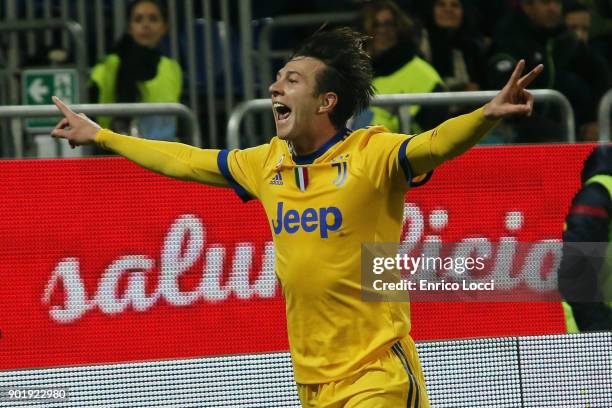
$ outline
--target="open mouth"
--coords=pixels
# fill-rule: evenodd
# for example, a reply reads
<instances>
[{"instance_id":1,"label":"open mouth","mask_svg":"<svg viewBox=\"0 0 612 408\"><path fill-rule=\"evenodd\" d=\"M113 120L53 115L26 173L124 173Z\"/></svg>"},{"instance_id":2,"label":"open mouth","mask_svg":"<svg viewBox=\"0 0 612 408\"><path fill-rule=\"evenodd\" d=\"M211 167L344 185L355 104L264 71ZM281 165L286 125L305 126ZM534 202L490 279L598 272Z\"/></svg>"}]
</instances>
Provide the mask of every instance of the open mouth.
<instances>
[{"instance_id":1,"label":"open mouth","mask_svg":"<svg viewBox=\"0 0 612 408\"><path fill-rule=\"evenodd\" d=\"M278 121L283 121L287 119L288 119L291 114L291 108L279 102L274 102L273 105L273 109L276 117Z\"/></svg>"}]
</instances>

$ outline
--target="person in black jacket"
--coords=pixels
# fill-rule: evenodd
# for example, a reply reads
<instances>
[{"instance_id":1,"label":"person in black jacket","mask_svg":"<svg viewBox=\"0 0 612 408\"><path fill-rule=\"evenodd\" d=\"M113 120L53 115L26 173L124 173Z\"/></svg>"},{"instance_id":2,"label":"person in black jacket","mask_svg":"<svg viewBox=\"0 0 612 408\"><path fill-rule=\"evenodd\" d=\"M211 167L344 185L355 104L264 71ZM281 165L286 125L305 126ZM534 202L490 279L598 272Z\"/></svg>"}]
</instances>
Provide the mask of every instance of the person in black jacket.
<instances>
[{"instance_id":1,"label":"person in black jacket","mask_svg":"<svg viewBox=\"0 0 612 408\"><path fill-rule=\"evenodd\" d=\"M484 71L482 63L486 51L484 37L477 30L471 19L471 15L464 5L464 0L435 0L431 5L425 18L426 30L426 40L423 44L422 49L428 60L440 74L449 90L454 91L471 91L483 89Z\"/></svg>"},{"instance_id":2,"label":"person in black jacket","mask_svg":"<svg viewBox=\"0 0 612 408\"><path fill-rule=\"evenodd\" d=\"M557 0L521 0L519 7L502 21L495 32L493 40L492 58L489 62L488 78L489 82L493 87L497 88L503 83L502 77L513 68L512 62L519 58L525 58L527 67L535 66L541 63L551 62L552 56L552 45L554 40L562 31L562 11L561 2ZM554 64L545 64L545 69L533 85L537 88L553 88L555 83Z\"/></svg>"},{"instance_id":3,"label":"person in black jacket","mask_svg":"<svg viewBox=\"0 0 612 408\"><path fill-rule=\"evenodd\" d=\"M541 63L545 64L545 70L534 84L535 88L557 89L568 98L574 110L578 130L582 130L594 121L600 92L593 91L603 86L606 90L608 85L592 85L596 79L592 75L584 72L602 71L594 59L586 56L590 55L572 32L565 29L563 22L563 8L560 0L521 0L518 8L506 20L501 23L494 37L492 56L488 61L487 78L490 87L499 88L503 83L503 79L512 68L518 59L524 58L529 68ZM520 141L535 142L559 140L560 128L549 127L557 118L547 109L542 109L541 124L549 125L548 128L524 126ZM589 140L593 134L583 132L582 140ZM597 77L608 77L607 73Z\"/></svg>"},{"instance_id":4,"label":"person in black jacket","mask_svg":"<svg viewBox=\"0 0 612 408\"><path fill-rule=\"evenodd\" d=\"M584 86L588 87L588 91L592 96L585 107L588 121L580 125L579 134L583 140L595 141L598 137L598 129L596 119L597 105L601 97L612 86L612 75L609 64L601 53L590 41L591 15L587 6L576 1L572 1L564 4L564 23L566 34L573 40L567 42L571 49L566 54L568 59L565 63L570 71L574 73L581 79Z\"/></svg>"},{"instance_id":5,"label":"person in black jacket","mask_svg":"<svg viewBox=\"0 0 612 408\"><path fill-rule=\"evenodd\" d=\"M421 57L418 47L420 30L412 17L406 14L393 0L377 0L365 4L361 9L355 23L357 30L370 37L365 49L371 57L374 76L373 84L378 94L423 93L443 91L447 90L440 75L431 64ZM448 109L443 106L418 106L412 105L409 112L413 118L412 129L406 131L417 133L422 129L430 128L450 117ZM378 107L372 107L357 118L353 126L358 127L369 124L383 125L393 132L399 131L399 117L392 112Z\"/></svg>"},{"instance_id":6,"label":"person in black jacket","mask_svg":"<svg viewBox=\"0 0 612 408\"><path fill-rule=\"evenodd\" d=\"M581 176L581 187L573 199L567 216L563 236L564 248L562 261L558 272L560 292L571 308L576 325L580 331L605 330L612 330L612 306L610 288L612 284L612 265L605 263L607 247L611 244L610 239L612 215L612 146L608 144L596 147L585 161Z\"/></svg>"}]
</instances>

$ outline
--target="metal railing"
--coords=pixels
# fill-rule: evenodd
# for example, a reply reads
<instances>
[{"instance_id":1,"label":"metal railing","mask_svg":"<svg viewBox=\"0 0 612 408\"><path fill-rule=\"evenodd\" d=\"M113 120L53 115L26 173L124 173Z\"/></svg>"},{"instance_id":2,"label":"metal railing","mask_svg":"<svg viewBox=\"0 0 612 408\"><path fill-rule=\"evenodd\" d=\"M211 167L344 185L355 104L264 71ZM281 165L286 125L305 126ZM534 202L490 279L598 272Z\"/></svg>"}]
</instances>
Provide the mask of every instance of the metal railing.
<instances>
[{"instance_id":1,"label":"metal railing","mask_svg":"<svg viewBox=\"0 0 612 408\"><path fill-rule=\"evenodd\" d=\"M610 116L612 112L612 88L604 94L600 100L598 111L598 117L599 141L602 143L610 142L611 138L610 131L610 126L611 122L610 120Z\"/></svg>"},{"instance_id":2,"label":"metal railing","mask_svg":"<svg viewBox=\"0 0 612 408\"><path fill-rule=\"evenodd\" d=\"M357 12L346 12L344 13L326 13L306 14L288 15L266 18L258 21L262 26L260 33L257 52L253 51L253 55L258 59L259 71L262 85L266 87L273 81L272 65L270 61L290 57L291 50L271 50L271 36L274 29L282 27L297 27L308 26L326 23L352 23L357 16ZM267 92L265 88L261 91Z\"/></svg>"},{"instance_id":3,"label":"metal railing","mask_svg":"<svg viewBox=\"0 0 612 408\"><path fill-rule=\"evenodd\" d=\"M78 74L79 86L79 97L81 102L87 102L88 65L87 60L87 49L84 38L84 34L82 26L78 23L74 21L57 19L51 19L49 20L32 20L4 21L0 23L0 33L12 33L37 31L51 29L62 29L68 32L74 41L74 47L75 63ZM16 66L8 68L8 73L12 74L19 71ZM18 62L12 61L13 65Z\"/></svg>"},{"instance_id":4,"label":"metal railing","mask_svg":"<svg viewBox=\"0 0 612 408\"><path fill-rule=\"evenodd\" d=\"M386 107L400 107L410 105L432 106L447 105L485 103L492 99L499 91L478 91L474 92L450 92L428 93L375 95L370 105ZM227 127L227 145L228 149L240 148L240 126L243 119L248 112L271 110L271 99L255 99L238 104L230 116ZM562 122L565 126L566 140L571 143L576 142L575 131L575 122L573 110L567 98L558 91L545 89L530 90L536 102L556 102L561 108ZM400 116L402 131L408 132L410 128L410 117L406 110L400 109ZM252 133L246 135L250 146L258 144Z\"/></svg>"},{"instance_id":5,"label":"metal railing","mask_svg":"<svg viewBox=\"0 0 612 408\"><path fill-rule=\"evenodd\" d=\"M168 56L178 61L185 72L184 79L185 87L184 100L197 116L206 118L206 145L217 148L225 125L218 124L218 115L221 105L228 114L232 110L237 92L236 82L238 58L234 58L232 51L237 49L237 41L232 48L232 28L230 12L232 3L236 4L239 0L168 0L169 33L162 45ZM0 81L0 99L3 105L15 105L22 103L15 74L20 72L16 62L21 55L32 57L43 47L52 45L57 39L52 30L62 27L54 25L56 21L76 20L88 32L83 37L90 40L86 47L82 40L75 41L76 50L68 40L68 32L61 36L61 41L57 45L75 53L80 80L81 103L86 102L89 65L102 59L112 48L113 44L126 30L126 13L128 0L4 0L1 6L4 10L4 18L0 22L0 26L18 26L21 34L11 33L7 59L11 64L6 72L11 75L0 76L1 81L11 80L12 85L9 93ZM43 42L33 31L43 30ZM220 10L219 21L213 19L215 10ZM246 88L254 88L254 81L248 81ZM245 34L252 38L251 30ZM200 94L205 94L205 98L200 98ZM199 9L200 15L194 15Z\"/></svg>"},{"instance_id":6,"label":"metal railing","mask_svg":"<svg viewBox=\"0 0 612 408\"><path fill-rule=\"evenodd\" d=\"M89 116L127 116L173 115L185 119L186 127L186 132L191 138L192 144L197 147L202 147L202 143L200 131L197 119L194 113L189 108L184 105L176 103L117 103L115 104L77 104L71 105L71 109L79 113L83 113ZM32 106L26 105L16 105L14 106L0 106L0 118L23 118L46 117L60 117L61 115L58 109L55 105ZM15 147L20 145L21 134L13 134L13 141ZM23 157L23 151L15 152L15 157Z\"/></svg>"},{"instance_id":7,"label":"metal railing","mask_svg":"<svg viewBox=\"0 0 612 408\"><path fill-rule=\"evenodd\" d=\"M244 100L251 100L255 98L255 85L254 65L251 52L253 48L252 17L252 11L251 4L252 0L238 0L241 50L240 48L242 68L242 80L244 88Z\"/></svg>"},{"instance_id":8,"label":"metal railing","mask_svg":"<svg viewBox=\"0 0 612 408\"><path fill-rule=\"evenodd\" d=\"M169 55L180 62L186 73L188 96L188 104L198 117L206 115L207 139L207 147L219 147L220 133L217 115L218 111L218 105L222 105L228 114L234 107L235 81L233 67L240 61L234 61L232 55L232 25L230 19L230 2L226 0L179 0L169 0L168 4L170 29L169 33L170 41ZM200 99L197 81L198 74L197 63L201 62L204 67L205 94L204 105ZM202 12L201 18L196 18L194 11L198 2ZM216 7L220 12L220 21L213 20L213 11ZM203 42L203 53L198 55L198 41ZM221 76L215 77L216 68L221 64L222 68ZM196 25L200 25L202 29L201 37L196 34ZM222 97L218 97L217 88L223 89ZM221 55L214 54L217 49ZM218 43L214 40L218 37Z\"/></svg>"}]
</instances>

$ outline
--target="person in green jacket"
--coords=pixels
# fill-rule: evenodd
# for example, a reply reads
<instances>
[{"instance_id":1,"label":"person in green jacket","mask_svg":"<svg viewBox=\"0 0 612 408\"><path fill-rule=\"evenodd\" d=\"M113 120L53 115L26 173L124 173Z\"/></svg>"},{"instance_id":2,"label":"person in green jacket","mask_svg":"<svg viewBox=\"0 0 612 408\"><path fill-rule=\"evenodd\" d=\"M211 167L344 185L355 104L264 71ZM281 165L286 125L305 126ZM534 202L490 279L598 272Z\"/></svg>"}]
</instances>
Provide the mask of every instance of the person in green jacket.
<instances>
[{"instance_id":1,"label":"person in green jacket","mask_svg":"<svg viewBox=\"0 0 612 408\"><path fill-rule=\"evenodd\" d=\"M128 30L117 43L112 52L93 68L91 77L93 84L92 88L93 100L102 103L144 102L153 103L180 101L182 86L182 70L177 61L162 55L159 45L168 28L166 12L157 0L135 0L128 7ZM141 116L136 123L132 119L102 117L97 119L105 127L117 127L126 132L150 139L176 141L176 119L171 116Z\"/></svg>"},{"instance_id":2,"label":"person in green jacket","mask_svg":"<svg viewBox=\"0 0 612 408\"><path fill-rule=\"evenodd\" d=\"M371 38L367 45L367 50L371 57L374 74L373 84L377 94L426 93L446 90L443 80L433 66L419 55L418 47L419 37L418 30L412 19L391 0L378 0L365 5L360 12L357 23L357 29ZM446 108L411 105L409 111L411 119L411 129L400 129L400 122L398 116L394 111L378 107L372 107L358 118L353 124L354 129L366 125L383 125L392 132L407 131L417 133L424 129L430 128L450 117L448 109Z\"/></svg>"}]
</instances>

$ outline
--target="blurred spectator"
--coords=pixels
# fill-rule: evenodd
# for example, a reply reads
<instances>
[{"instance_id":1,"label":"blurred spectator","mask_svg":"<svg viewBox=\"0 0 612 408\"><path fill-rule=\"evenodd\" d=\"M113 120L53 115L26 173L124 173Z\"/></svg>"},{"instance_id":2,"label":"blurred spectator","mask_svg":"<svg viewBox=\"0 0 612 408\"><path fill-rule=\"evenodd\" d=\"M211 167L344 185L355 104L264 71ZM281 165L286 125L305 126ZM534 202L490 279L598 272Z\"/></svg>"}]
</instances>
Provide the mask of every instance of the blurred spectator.
<instances>
[{"instance_id":1,"label":"blurred spectator","mask_svg":"<svg viewBox=\"0 0 612 408\"><path fill-rule=\"evenodd\" d=\"M581 0L580 3L586 5L591 15L591 23L590 36L593 38L598 38L602 36L612 36L612 0Z\"/></svg>"},{"instance_id":2,"label":"blurred spectator","mask_svg":"<svg viewBox=\"0 0 612 408\"><path fill-rule=\"evenodd\" d=\"M182 88L182 69L176 61L162 55L158 45L168 29L167 16L161 4L156 0L135 0L128 7L128 30L114 47L113 51L94 67L92 72L93 90L92 100L96 100L100 103L145 102L151 103L168 102L179 102ZM111 122L111 118L97 118L102 127L111 127L116 131L139 135L146 138L171 141L176 140L176 119L171 116L143 116L136 122L130 119L116 118Z\"/></svg>"},{"instance_id":3,"label":"blurred spectator","mask_svg":"<svg viewBox=\"0 0 612 408\"><path fill-rule=\"evenodd\" d=\"M481 89L484 82L484 67L482 63L485 56L484 38L469 21L469 16L464 13L463 0L435 0L431 5L425 21L426 27L426 32L422 46L423 53L442 77L447 88L452 91L472 91Z\"/></svg>"},{"instance_id":4,"label":"blurred spectator","mask_svg":"<svg viewBox=\"0 0 612 408\"><path fill-rule=\"evenodd\" d=\"M573 32L576 38L583 43L588 43L589 39L589 34L591 27L591 14L585 5L578 2L567 2L564 7L564 21L565 27L569 32Z\"/></svg>"},{"instance_id":5,"label":"blurred spectator","mask_svg":"<svg viewBox=\"0 0 612 408\"><path fill-rule=\"evenodd\" d=\"M564 304L567 322L568 331L612 330L612 265L610 261L610 249L612 234L612 145L601 145L594 149L585 161L581 176L581 187L574 197L566 221L563 235L564 245L562 261L558 273L559 290L568 303Z\"/></svg>"},{"instance_id":6,"label":"blurred spectator","mask_svg":"<svg viewBox=\"0 0 612 408\"><path fill-rule=\"evenodd\" d=\"M564 4L564 20L566 32L572 36L574 40L569 42L574 48L568 53L569 61L567 62L569 70L582 79L592 97L587 108L592 110L590 121L582 124L579 130L579 134L583 140L595 141L598 137L598 132L596 120L597 104L601 97L612 84L612 76L609 65L597 49L592 46L590 42L591 14L586 5L574 1Z\"/></svg>"},{"instance_id":7,"label":"blurred spectator","mask_svg":"<svg viewBox=\"0 0 612 408\"><path fill-rule=\"evenodd\" d=\"M464 11L464 13L479 31L488 39L493 36L493 33L499 21L510 12L512 8L510 0L461 0ZM425 22L431 13L431 9L433 4L432 0L410 0L411 6L407 9L416 14Z\"/></svg>"},{"instance_id":8,"label":"blurred spectator","mask_svg":"<svg viewBox=\"0 0 612 408\"><path fill-rule=\"evenodd\" d=\"M609 67L612 67L612 0L585 0L585 4L587 4L591 13L591 25L590 36L593 45L607 61Z\"/></svg>"},{"instance_id":9,"label":"blurred spectator","mask_svg":"<svg viewBox=\"0 0 612 408\"><path fill-rule=\"evenodd\" d=\"M371 37L367 49L372 58L374 77L373 84L378 94L415 93L423 93L439 91L445 89L443 82L436 70L426 61L418 55L418 33L413 22L394 2L384 0L367 3L361 10L357 24L357 29ZM412 132L418 132L423 129L433 128L448 117L448 110L444 108L435 108L412 105L409 109L412 119ZM389 110L372 106L370 110L361 115L352 126L357 127L369 124L383 125L393 132L400 131L399 118Z\"/></svg>"},{"instance_id":10,"label":"blurred spectator","mask_svg":"<svg viewBox=\"0 0 612 408\"><path fill-rule=\"evenodd\" d=\"M560 0L521 0L519 6L500 26L494 37L492 56L489 61L487 77L489 86L496 88L502 87L516 62L523 57L526 61L526 71L543 62L546 70L531 84L535 88L544 88L555 89L567 96L575 112L578 128L582 133L582 140L590 140L592 136L592 124L595 118L598 99L602 89L606 89L609 76L606 71L593 57L585 45L576 38L574 34L565 31L563 22L562 5ZM548 109L540 109L544 114L529 122L521 121L519 141L540 142L558 139L560 128L554 124L556 118L547 113ZM598 71L597 78L592 76Z\"/></svg>"},{"instance_id":11,"label":"blurred spectator","mask_svg":"<svg viewBox=\"0 0 612 408\"><path fill-rule=\"evenodd\" d=\"M553 88L554 80L552 61L553 39L562 31L562 12L560 0L522 0L520 6L505 19L500 24L494 35L494 40L492 52L494 58L490 61L489 82L493 88L498 88L504 84L508 74L513 68L516 61L522 58L526 60L525 70L529 70L541 63L545 63L545 69L531 86L535 88Z\"/></svg>"}]
</instances>

